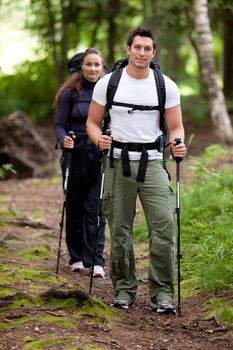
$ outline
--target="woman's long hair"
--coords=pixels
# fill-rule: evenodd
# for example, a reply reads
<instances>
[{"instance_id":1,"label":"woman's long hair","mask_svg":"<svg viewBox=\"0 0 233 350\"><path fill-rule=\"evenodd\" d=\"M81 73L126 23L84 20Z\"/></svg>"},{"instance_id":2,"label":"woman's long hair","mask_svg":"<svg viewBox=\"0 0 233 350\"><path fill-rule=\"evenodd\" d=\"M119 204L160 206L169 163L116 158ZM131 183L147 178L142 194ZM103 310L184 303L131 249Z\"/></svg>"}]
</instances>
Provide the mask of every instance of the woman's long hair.
<instances>
[{"instance_id":1,"label":"woman's long hair","mask_svg":"<svg viewBox=\"0 0 233 350\"><path fill-rule=\"evenodd\" d=\"M56 109L58 105L60 97L64 90L69 89L76 89L80 94L81 88L81 79L83 74L81 69L79 70L74 72L69 75L68 76L64 82L60 87L57 92L54 99L53 108ZM95 54L99 56L102 60L102 64L103 68L101 74L100 73L101 78L105 73L104 72L104 61L103 57L99 49L92 47L94 48L88 48L83 54L80 60L80 66L83 62L85 57L89 54Z\"/></svg>"}]
</instances>

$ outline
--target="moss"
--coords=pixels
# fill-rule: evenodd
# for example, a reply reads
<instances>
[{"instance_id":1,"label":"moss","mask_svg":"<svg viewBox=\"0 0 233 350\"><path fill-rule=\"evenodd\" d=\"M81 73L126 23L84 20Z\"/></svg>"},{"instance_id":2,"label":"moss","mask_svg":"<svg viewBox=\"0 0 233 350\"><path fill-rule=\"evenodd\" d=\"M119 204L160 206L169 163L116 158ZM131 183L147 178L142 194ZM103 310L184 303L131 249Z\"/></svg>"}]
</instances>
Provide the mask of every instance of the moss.
<instances>
[{"instance_id":1,"label":"moss","mask_svg":"<svg viewBox=\"0 0 233 350\"><path fill-rule=\"evenodd\" d=\"M28 261L28 260L32 261L33 260L46 259L48 260L54 258L54 254L52 253L48 247L42 246L33 246L20 251L19 256L24 260Z\"/></svg>"},{"instance_id":2,"label":"moss","mask_svg":"<svg viewBox=\"0 0 233 350\"><path fill-rule=\"evenodd\" d=\"M91 343L78 337L65 337L58 339L54 338L43 340L34 340L30 337L25 337L24 340L25 346L24 344L24 349L31 350L41 350L50 348L54 348L54 346L59 345L66 344L70 347L66 347L67 350L81 350L79 349L86 350L101 350L101 348L91 344Z\"/></svg>"},{"instance_id":3,"label":"moss","mask_svg":"<svg viewBox=\"0 0 233 350\"><path fill-rule=\"evenodd\" d=\"M52 275L48 272L37 271L33 269L25 268L23 268L18 270L18 277L16 278L20 279L20 278L33 280L46 279L47 282L51 282L54 283L58 282L57 277Z\"/></svg>"},{"instance_id":4,"label":"moss","mask_svg":"<svg viewBox=\"0 0 233 350\"><path fill-rule=\"evenodd\" d=\"M37 294L37 295L42 293L46 291L47 290L49 286L53 286L58 285L61 283L65 283L67 281L63 278L59 278L56 280L56 284L54 281L47 281L45 277L43 283L44 284L38 285L37 280L34 284L30 283L28 285L28 292L32 294Z\"/></svg>"},{"instance_id":5,"label":"moss","mask_svg":"<svg viewBox=\"0 0 233 350\"><path fill-rule=\"evenodd\" d=\"M115 317L120 315L120 313L116 310L111 308L99 300L95 298L92 298L92 299L85 301L82 305L76 312L76 313L79 317L80 318L86 318L90 319L96 323L97 324L107 324L109 328L110 327L112 326L112 321Z\"/></svg>"},{"instance_id":6,"label":"moss","mask_svg":"<svg viewBox=\"0 0 233 350\"><path fill-rule=\"evenodd\" d=\"M75 319L69 316L69 318L65 317L55 317L57 316L50 317L46 317L40 316L42 317L38 317L34 320L38 323L43 324L51 324L59 326L65 328L73 329L77 329L77 324L75 321Z\"/></svg>"},{"instance_id":7,"label":"moss","mask_svg":"<svg viewBox=\"0 0 233 350\"><path fill-rule=\"evenodd\" d=\"M144 270L148 270L149 262L148 258L147 260L141 261L138 265L138 269L142 270L146 269Z\"/></svg>"},{"instance_id":8,"label":"moss","mask_svg":"<svg viewBox=\"0 0 233 350\"><path fill-rule=\"evenodd\" d=\"M25 308L29 308L35 306L35 305L32 299L30 298L24 298L21 294L21 296L16 293L14 297L13 298L13 302L10 307L12 309Z\"/></svg>"},{"instance_id":9,"label":"moss","mask_svg":"<svg viewBox=\"0 0 233 350\"><path fill-rule=\"evenodd\" d=\"M14 265L0 264L0 285L3 286L7 286L11 284L15 276L15 272L13 272L13 270L15 267Z\"/></svg>"},{"instance_id":10,"label":"moss","mask_svg":"<svg viewBox=\"0 0 233 350\"><path fill-rule=\"evenodd\" d=\"M24 349L33 350L42 350L57 344L62 344L72 342L76 339L74 338L66 338L62 339L55 339L37 340L30 340L26 339L25 342Z\"/></svg>"},{"instance_id":11,"label":"moss","mask_svg":"<svg viewBox=\"0 0 233 350\"><path fill-rule=\"evenodd\" d=\"M111 308L99 300L94 298L87 300L82 303L78 303L77 299L73 298L62 299L54 298L47 298L42 300L39 302L44 304L44 305L64 307L66 311L73 313L74 317L81 319L85 318L96 324L101 325L106 324L111 327L113 318L120 315L118 311Z\"/></svg>"},{"instance_id":12,"label":"moss","mask_svg":"<svg viewBox=\"0 0 233 350\"><path fill-rule=\"evenodd\" d=\"M44 299L41 299L41 303L45 304L43 305L58 306L64 306L67 311L74 312L77 308L77 300L72 298L66 299L51 298L47 298L45 302Z\"/></svg>"},{"instance_id":13,"label":"moss","mask_svg":"<svg viewBox=\"0 0 233 350\"><path fill-rule=\"evenodd\" d=\"M50 272L46 271L37 271L33 269L27 268L20 268L18 264L17 270L15 269L15 265L0 265L0 286L14 285L16 283L23 283L25 288L25 282L29 284L29 291L33 293L39 291L39 289L41 293L41 287L47 288L50 283L54 284L58 284L66 281L67 280ZM41 280L44 280L45 284L43 285L37 283Z\"/></svg>"},{"instance_id":14,"label":"moss","mask_svg":"<svg viewBox=\"0 0 233 350\"><path fill-rule=\"evenodd\" d=\"M35 208L33 208L30 212L30 214L33 214L31 215L35 214L39 217L40 216L42 216L46 214L48 212L46 210Z\"/></svg>"},{"instance_id":15,"label":"moss","mask_svg":"<svg viewBox=\"0 0 233 350\"><path fill-rule=\"evenodd\" d=\"M38 187L46 187L48 185L52 185L61 184L61 177L59 176L54 176L54 177L46 179L34 179L33 183Z\"/></svg>"},{"instance_id":16,"label":"moss","mask_svg":"<svg viewBox=\"0 0 233 350\"><path fill-rule=\"evenodd\" d=\"M16 217L17 215L17 211L11 210L6 209L5 207L1 206L0 209L0 217L3 218L9 218Z\"/></svg>"},{"instance_id":17,"label":"moss","mask_svg":"<svg viewBox=\"0 0 233 350\"><path fill-rule=\"evenodd\" d=\"M11 284L13 279L13 276L11 277L7 275L7 274L6 272L5 276L2 274L0 274L0 285L3 286L7 286Z\"/></svg>"},{"instance_id":18,"label":"moss","mask_svg":"<svg viewBox=\"0 0 233 350\"><path fill-rule=\"evenodd\" d=\"M2 282L0 279L0 298L3 299L8 296L11 296L15 294L16 292L16 290L11 287L10 287L7 285L9 284L4 281L6 284L6 286L1 283ZM7 282L9 282L8 280Z\"/></svg>"},{"instance_id":19,"label":"moss","mask_svg":"<svg viewBox=\"0 0 233 350\"><path fill-rule=\"evenodd\" d=\"M9 322L5 323L0 323L0 330L8 330L13 329L22 325L23 325L28 322L31 322L31 318L29 317L22 317L17 319L15 319Z\"/></svg>"},{"instance_id":20,"label":"moss","mask_svg":"<svg viewBox=\"0 0 233 350\"><path fill-rule=\"evenodd\" d=\"M0 198L0 202L4 202L9 201L10 197L6 195L2 195L1 193Z\"/></svg>"}]
</instances>

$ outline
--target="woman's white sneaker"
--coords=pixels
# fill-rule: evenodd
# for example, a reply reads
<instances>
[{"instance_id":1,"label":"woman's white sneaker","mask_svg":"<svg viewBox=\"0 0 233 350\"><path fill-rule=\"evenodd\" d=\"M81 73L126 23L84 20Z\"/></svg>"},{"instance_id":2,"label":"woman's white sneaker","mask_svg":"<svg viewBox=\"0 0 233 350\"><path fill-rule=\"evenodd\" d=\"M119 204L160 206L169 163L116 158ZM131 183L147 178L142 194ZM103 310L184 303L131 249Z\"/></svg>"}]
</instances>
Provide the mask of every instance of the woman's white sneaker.
<instances>
[{"instance_id":1,"label":"woman's white sneaker","mask_svg":"<svg viewBox=\"0 0 233 350\"><path fill-rule=\"evenodd\" d=\"M95 265L94 268L93 273L93 277L104 278L105 278L105 273L103 267L99 265Z\"/></svg>"},{"instance_id":2,"label":"woman's white sneaker","mask_svg":"<svg viewBox=\"0 0 233 350\"><path fill-rule=\"evenodd\" d=\"M71 266L71 271L74 272L79 272L83 271L85 267L84 266L82 261L80 261L73 263Z\"/></svg>"}]
</instances>

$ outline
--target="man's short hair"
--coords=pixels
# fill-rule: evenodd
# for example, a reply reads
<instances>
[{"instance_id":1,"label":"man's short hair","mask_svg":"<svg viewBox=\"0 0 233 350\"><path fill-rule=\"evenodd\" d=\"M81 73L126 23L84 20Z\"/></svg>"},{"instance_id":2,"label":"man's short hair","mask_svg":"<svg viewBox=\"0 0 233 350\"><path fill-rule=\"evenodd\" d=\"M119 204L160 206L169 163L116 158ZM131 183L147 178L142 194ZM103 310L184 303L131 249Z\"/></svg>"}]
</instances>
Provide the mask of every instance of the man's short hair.
<instances>
[{"instance_id":1,"label":"man's short hair","mask_svg":"<svg viewBox=\"0 0 233 350\"><path fill-rule=\"evenodd\" d=\"M151 29L148 28L138 27L134 29L129 33L129 35L127 40L127 44L130 48L132 46L133 40L135 36L147 37L152 39L153 45L153 47L154 51L156 47L156 43L155 36Z\"/></svg>"}]
</instances>

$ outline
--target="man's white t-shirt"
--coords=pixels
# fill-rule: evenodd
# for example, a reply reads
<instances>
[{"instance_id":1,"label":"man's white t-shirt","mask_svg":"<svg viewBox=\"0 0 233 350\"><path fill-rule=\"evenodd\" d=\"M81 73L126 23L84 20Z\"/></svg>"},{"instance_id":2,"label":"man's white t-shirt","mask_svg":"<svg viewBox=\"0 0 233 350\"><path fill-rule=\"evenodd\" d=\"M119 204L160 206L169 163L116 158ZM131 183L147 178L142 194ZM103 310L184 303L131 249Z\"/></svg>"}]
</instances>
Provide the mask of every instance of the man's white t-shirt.
<instances>
[{"instance_id":1,"label":"man's white t-shirt","mask_svg":"<svg viewBox=\"0 0 233 350\"><path fill-rule=\"evenodd\" d=\"M133 111L129 107L115 106L113 105L110 110L111 122L111 135L113 139L121 142L146 143L154 142L162 132L159 127L160 115L159 110L147 111L141 111L137 110ZM124 67L121 78L114 97L114 102L118 102L139 105L158 106L158 95L154 75L152 69L150 69L149 76L144 79L135 79L128 75L126 70ZM165 109L180 105L180 94L177 85L168 77L163 75L165 81L166 95ZM109 73L99 80L96 84L93 93L92 99L99 104L104 106L107 104L106 93L109 80L112 73ZM162 154L156 150L148 150L149 160L156 159L162 159ZM129 160L138 160L141 156L141 152L129 152ZM114 157L120 158L121 149L114 148Z\"/></svg>"}]
</instances>

